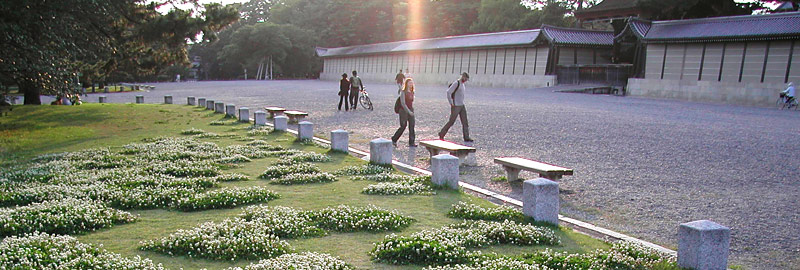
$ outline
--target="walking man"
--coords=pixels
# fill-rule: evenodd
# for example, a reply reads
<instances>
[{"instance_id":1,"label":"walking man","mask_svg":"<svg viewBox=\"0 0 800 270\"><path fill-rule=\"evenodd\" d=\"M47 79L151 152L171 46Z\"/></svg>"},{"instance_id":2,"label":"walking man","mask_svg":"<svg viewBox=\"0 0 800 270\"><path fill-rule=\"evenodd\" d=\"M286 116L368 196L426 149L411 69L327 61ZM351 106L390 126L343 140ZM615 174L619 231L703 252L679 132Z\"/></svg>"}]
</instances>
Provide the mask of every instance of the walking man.
<instances>
[{"instance_id":1,"label":"walking man","mask_svg":"<svg viewBox=\"0 0 800 270\"><path fill-rule=\"evenodd\" d=\"M463 138L465 142L473 142L469 135L469 131L467 113L464 103L464 98L465 84L469 79L469 74L465 72L461 74L461 78L451 84L447 92L447 97L451 110L449 120L444 126L438 134L440 140L444 140L444 137L454 123L457 117L460 118L463 132Z\"/></svg>"},{"instance_id":2,"label":"walking man","mask_svg":"<svg viewBox=\"0 0 800 270\"><path fill-rule=\"evenodd\" d=\"M363 84L361 78L357 76L357 72L358 71L354 70L352 72L352 76L349 81L350 81L350 103L353 110L357 108L358 97L359 95L359 91L363 89Z\"/></svg>"},{"instance_id":3,"label":"walking man","mask_svg":"<svg viewBox=\"0 0 800 270\"><path fill-rule=\"evenodd\" d=\"M405 78L406 78L404 74L402 73L402 69L400 69L395 79L398 86L398 93L399 95L401 90L402 91L403 86Z\"/></svg>"}]
</instances>

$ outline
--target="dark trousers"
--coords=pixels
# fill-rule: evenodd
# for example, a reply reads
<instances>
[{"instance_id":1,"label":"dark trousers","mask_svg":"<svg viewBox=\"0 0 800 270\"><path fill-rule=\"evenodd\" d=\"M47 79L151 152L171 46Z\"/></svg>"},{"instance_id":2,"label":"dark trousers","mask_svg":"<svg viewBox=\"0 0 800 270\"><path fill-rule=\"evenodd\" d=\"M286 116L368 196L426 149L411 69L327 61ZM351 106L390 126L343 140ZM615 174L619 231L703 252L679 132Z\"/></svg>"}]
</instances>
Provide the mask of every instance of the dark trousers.
<instances>
[{"instance_id":1,"label":"dark trousers","mask_svg":"<svg viewBox=\"0 0 800 270\"><path fill-rule=\"evenodd\" d=\"M358 104L358 102L359 90L355 89L356 90L352 89L350 91L350 97L349 95L351 107L352 109L356 109Z\"/></svg>"},{"instance_id":2,"label":"dark trousers","mask_svg":"<svg viewBox=\"0 0 800 270\"><path fill-rule=\"evenodd\" d=\"M350 107L349 106L349 99L347 95L346 94L344 95L340 95L340 99L338 105L338 110L341 110L342 108L342 102L344 101L345 106L345 110L348 111Z\"/></svg>"},{"instance_id":3,"label":"dark trousers","mask_svg":"<svg viewBox=\"0 0 800 270\"><path fill-rule=\"evenodd\" d=\"M456 118L460 118L463 132L463 136L464 140L470 140L467 113L465 106L451 106L451 111L450 116L448 121L438 134L440 138L444 137L455 122Z\"/></svg>"},{"instance_id":4,"label":"dark trousers","mask_svg":"<svg viewBox=\"0 0 800 270\"><path fill-rule=\"evenodd\" d=\"M409 145L414 144L415 140L415 117L410 115L402 108L399 115L400 126L392 137L392 141L396 143L400 138L404 132L407 126L409 130Z\"/></svg>"}]
</instances>

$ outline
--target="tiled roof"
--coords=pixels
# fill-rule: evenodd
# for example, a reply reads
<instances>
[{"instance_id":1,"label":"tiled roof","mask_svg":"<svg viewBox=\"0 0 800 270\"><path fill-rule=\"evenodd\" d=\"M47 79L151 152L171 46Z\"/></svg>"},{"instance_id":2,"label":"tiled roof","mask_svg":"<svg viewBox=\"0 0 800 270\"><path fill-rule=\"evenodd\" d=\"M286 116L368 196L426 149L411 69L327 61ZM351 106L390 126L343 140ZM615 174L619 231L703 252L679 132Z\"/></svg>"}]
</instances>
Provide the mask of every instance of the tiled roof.
<instances>
[{"instance_id":1,"label":"tiled roof","mask_svg":"<svg viewBox=\"0 0 800 270\"><path fill-rule=\"evenodd\" d=\"M800 38L800 11L766 15L755 15L720 17L700 19L649 22L643 20L631 19L628 24L629 29L646 42L670 42L740 40L761 40L791 38Z\"/></svg>"},{"instance_id":2,"label":"tiled roof","mask_svg":"<svg viewBox=\"0 0 800 270\"><path fill-rule=\"evenodd\" d=\"M360 45L347 47L331 48L317 48L317 54L321 57L384 53L426 50L449 49L502 46L529 45L539 36L539 29L467 35L402 41L395 42Z\"/></svg>"},{"instance_id":3,"label":"tiled roof","mask_svg":"<svg viewBox=\"0 0 800 270\"><path fill-rule=\"evenodd\" d=\"M541 30L543 34L542 36L547 39L549 43L556 45L592 46L613 46L614 35L612 31L603 31L556 27L547 25L543 25Z\"/></svg>"}]
</instances>

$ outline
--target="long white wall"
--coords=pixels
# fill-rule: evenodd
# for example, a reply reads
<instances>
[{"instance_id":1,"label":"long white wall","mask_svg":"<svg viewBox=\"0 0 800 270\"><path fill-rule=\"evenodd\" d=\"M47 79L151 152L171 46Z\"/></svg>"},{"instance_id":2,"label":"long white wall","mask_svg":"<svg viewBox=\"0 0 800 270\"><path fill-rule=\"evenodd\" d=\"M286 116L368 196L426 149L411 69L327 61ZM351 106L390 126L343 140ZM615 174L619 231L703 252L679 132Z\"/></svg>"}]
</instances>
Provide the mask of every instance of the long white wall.
<instances>
[{"instance_id":1,"label":"long white wall","mask_svg":"<svg viewBox=\"0 0 800 270\"><path fill-rule=\"evenodd\" d=\"M549 49L543 46L534 47L478 49L425 52L413 52L398 54L389 54L347 57L334 57L324 58L324 67L319 79L328 80L339 80L344 72L350 74L352 70L356 70L367 86L371 82L378 82L382 83L393 82L398 71L408 69L415 81L422 84L440 84L445 85L457 79L462 72L470 73L470 80L472 85L488 87L505 87L522 88L548 86L554 85L556 81L554 75L545 75L545 70Z\"/></svg>"},{"instance_id":2,"label":"long white wall","mask_svg":"<svg viewBox=\"0 0 800 270\"><path fill-rule=\"evenodd\" d=\"M630 78L628 85L628 91L631 95L670 98L698 101L707 101L749 105L766 106L774 103L779 91L783 90L787 82L800 82L800 41L761 41L757 42L662 44L647 44L645 75L644 79Z\"/></svg>"}]
</instances>

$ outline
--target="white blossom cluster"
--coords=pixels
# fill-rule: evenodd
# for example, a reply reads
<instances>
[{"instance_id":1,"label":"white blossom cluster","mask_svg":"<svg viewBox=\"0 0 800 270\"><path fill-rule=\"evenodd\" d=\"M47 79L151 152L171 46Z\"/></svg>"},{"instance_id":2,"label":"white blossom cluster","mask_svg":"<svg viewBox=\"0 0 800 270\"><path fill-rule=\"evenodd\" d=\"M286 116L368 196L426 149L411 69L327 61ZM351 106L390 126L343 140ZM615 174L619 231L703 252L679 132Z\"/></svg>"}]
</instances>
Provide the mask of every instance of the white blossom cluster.
<instances>
[{"instance_id":1,"label":"white blossom cluster","mask_svg":"<svg viewBox=\"0 0 800 270\"><path fill-rule=\"evenodd\" d=\"M522 211L516 209L508 206L502 206L490 208L485 208L475 204L471 204L464 202L460 202L453 205L448 214L448 217L475 220L481 220L498 221L511 220L519 222L523 222L530 219L525 217Z\"/></svg>"},{"instance_id":2,"label":"white blossom cluster","mask_svg":"<svg viewBox=\"0 0 800 270\"><path fill-rule=\"evenodd\" d=\"M191 196L181 198L176 201L174 207L183 211L194 211L210 209L227 208L231 208L242 205L265 202L276 199L280 197L277 193L260 186L255 186L251 187L246 187L242 188L238 187L230 188L227 187L198 194Z\"/></svg>"},{"instance_id":3,"label":"white blossom cluster","mask_svg":"<svg viewBox=\"0 0 800 270\"><path fill-rule=\"evenodd\" d=\"M189 128L191 129L182 130L181 133L183 135L196 135L205 134L206 132L205 130L194 128Z\"/></svg>"},{"instance_id":4,"label":"white blossom cluster","mask_svg":"<svg viewBox=\"0 0 800 270\"><path fill-rule=\"evenodd\" d=\"M130 213L114 209L94 202L69 198L61 200L50 201L12 208L0 208L0 235L4 236L17 235L39 231L48 233L69 234L86 232L119 224L134 222L137 217Z\"/></svg>"},{"instance_id":5,"label":"white blossom cluster","mask_svg":"<svg viewBox=\"0 0 800 270\"><path fill-rule=\"evenodd\" d=\"M367 175L360 175L352 176L350 180L357 181L364 181L385 182L416 182L418 177L410 175L403 174L399 174L388 172L383 173Z\"/></svg>"},{"instance_id":6,"label":"white blossom cluster","mask_svg":"<svg viewBox=\"0 0 800 270\"><path fill-rule=\"evenodd\" d=\"M331 158L327 155L313 152L304 152L300 153L285 157L285 159L290 159L296 162L330 162Z\"/></svg>"},{"instance_id":7,"label":"white blossom cluster","mask_svg":"<svg viewBox=\"0 0 800 270\"><path fill-rule=\"evenodd\" d=\"M214 181L219 182L227 182L244 181L248 181L250 180L249 176L242 174L236 173L232 173L230 174L224 174L218 175L212 178Z\"/></svg>"},{"instance_id":8,"label":"white blossom cluster","mask_svg":"<svg viewBox=\"0 0 800 270\"><path fill-rule=\"evenodd\" d=\"M371 195L431 195L435 194L431 186L423 183L413 182L401 182L397 183L387 182L382 183L374 184L368 186L361 191L361 193Z\"/></svg>"},{"instance_id":9,"label":"white blossom cluster","mask_svg":"<svg viewBox=\"0 0 800 270\"><path fill-rule=\"evenodd\" d=\"M253 140L246 144L247 145L252 146L256 146L263 150L272 151L286 150L285 149L285 148L279 145L273 145L265 141L256 139L257 140Z\"/></svg>"},{"instance_id":10,"label":"white blossom cluster","mask_svg":"<svg viewBox=\"0 0 800 270\"><path fill-rule=\"evenodd\" d=\"M313 220L317 222L319 227L330 230L342 232L363 231L398 231L408 226L415 219L404 216L395 210L390 211L371 205L363 207L358 207L343 205L335 206L315 211L309 214Z\"/></svg>"},{"instance_id":11,"label":"white blossom cluster","mask_svg":"<svg viewBox=\"0 0 800 270\"><path fill-rule=\"evenodd\" d=\"M314 236L322 236L327 235L327 232L317 227L316 224L308 214L308 211L303 211L288 207L279 206L277 207L270 207L263 205L248 206L240 216L242 220L256 222L265 226L269 232L284 238L294 238Z\"/></svg>"},{"instance_id":12,"label":"white blossom cluster","mask_svg":"<svg viewBox=\"0 0 800 270\"><path fill-rule=\"evenodd\" d=\"M60 236L37 232L20 236L14 236L6 238L0 243L0 269L26 269L49 270L72 269L115 270L121 269L128 270L161 270L166 269L160 264L154 264L151 260L138 257L130 258L125 258L97 247L79 242L72 236Z\"/></svg>"},{"instance_id":13,"label":"white blossom cluster","mask_svg":"<svg viewBox=\"0 0 800 270\"><path fill-rule=\"evenodd\" d=\"M453 265L435 266L426 267L422 270L549 270L550 268L538 265L525 263L525 262L508 258L495 258L497 259L480 260L470 265L460 264Z\"/></svg>"},{"instance_id":14,"label":"white blossom cluster","mask_svg":"<svg viewBox=\"0 0 800 270\"><path fill-rule=\"evenodd\" d=\"M352 166L346 167L336 171L334 174L339 175L350 175L348 176L357 175L370 175L390 172L394 169L387 167L378 165L370 164L366 164L368 165Z\"/></svg>"},{"instance_id":15,"label":"white blossom cluster","mask_svg":"<svg viewBox=\"0 0 800 270\"><path fill-rule=\"evenodd\" d=\"M338 181L338 179L333 175L329 173L323 172L316 172L312 173L294 173L283 176L270 182L270 184L291 185L301 184L318 183L326 183Z\"/></svg>"},{"instance_id":16,"label":"white blossom cluster","mask_svg":"<svg viewBox=\"0 0 800 270\"><path fill-rule=\"evenodd\" d=\"M579 254L571 254L560 252L554 252L550 250L520 256L526 263L542 265L552 269L609 270L620 269L629 269L633 270L642 269L654 269L658 268L667 269L678 269L675 265L676 259L674 256L661 253L653 249L635 243L624 241L613 243L609 250L596 250L592 252Z\"/></svg>"},{"instance_id":17,"label":"white blossom cluster","mask_svg":"<svg viewBox=\"0 0 800 270\"><path fill-rule=\"evenodd\" d=\"M160 252L172 255L183 255L191 257L201 257L219 260L254 259L270 258L292 252L292 248L286 241L280 240L278 236L269 232L268 227L261 223L254 221L247 221L238 218L234 219L227 219L219 223L207 222L188 230L180 230L159 240L144 241L140 243L140 249Z\"/></svg>"},{"instance_id":18,"label":"white blossom cluster","mask_svg":"<svg viewBox=\"0 0 800 270\"><path fill-rule=\"evenodd\" d=\"M477 221L466 221L461 223L449 225L439 229L421 231L408 236L388 235L381 243L376 243L374 248L371 252L372 256L377 260L394 264L442 264L465 263L480 254L466 249L499 244L534 245L557 245L561 242L552 229L525 224L519 224L512 221L497 222Z\"/></svg>"},{"instance_id":19,"label":"white blossom cluster","mask_svg":"<svg viewBox=\"0 0 800 270\"><path fill-rule=\"evenodd\" d=\"M353 270L354 268L341 260L328 254L317 253L313 252L305 252L301 253L285 254L275 258L263 260L249 265L242 268L237 267L227 269L230 270L284 270L288 269L297 270Z\"/></svg>"},{"instance_id":20,"label":"white blossom cluster","mask_svg":"<svg viewBox=\"0 0 800 270\"><path fill-rule=\"evenodd\" d=\"M266 136L270 134L274 130L272 127L266 126L251 126L248 132L246 133L250 136Z\"/></svg>"},{"instance_id":21,"label":"white blossom cluster","mask_svg":"<svg viewBox=\"0 0 800 270\"><path fill-rule=\"evenodd\" d=\"M260 176L260 178L265 179L274 179L282 177L290 174L307 173L318 173L322 171L316 166L312 164L306 163L298 163L300 164L288 165L279 165L267 167L267 168Z\"/></svg>"}]
</instances>

